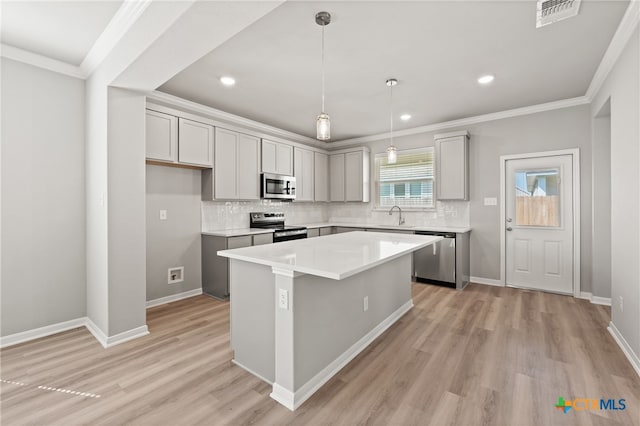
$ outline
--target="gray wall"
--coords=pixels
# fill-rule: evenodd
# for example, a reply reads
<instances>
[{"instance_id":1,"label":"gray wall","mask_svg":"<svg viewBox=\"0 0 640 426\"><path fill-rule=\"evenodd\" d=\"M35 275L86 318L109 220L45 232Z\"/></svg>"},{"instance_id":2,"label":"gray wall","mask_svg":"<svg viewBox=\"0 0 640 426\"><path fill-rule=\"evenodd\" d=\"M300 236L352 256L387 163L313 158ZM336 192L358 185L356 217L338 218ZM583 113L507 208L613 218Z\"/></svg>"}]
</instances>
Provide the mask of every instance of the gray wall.
<instances>
[{"instance_id":1,"label":"gray wall","mask_svg":"<svg viewBox=\"0 0 640 426\"><path fill-rule=\"evenodd\" d=\"M146 300L149 301L179 293L200 288L202 284L201 271L201 174L199 170L147 165L146 170L146 243L147 250L146 279ZM184 266L184 282L172 284L167 283L168 268ZM167 220L159 220L160 209L167 210Z\"/></svg>"},{"instance_id":2,"label":"gray wall","mask_svg":"<svg viewBox=\"0 0 640 426\"><path fill-rule=\"evenodd\" d=\"M640 151L640 35L637 26L635 31L611 72L592 103L592 115L596 115L610 98L611 128L611 275L612 321L634 352L636 357L640 356L640 261ZM596 203L605 202L607 200L596 200ZM624 306L619 306L622 297Z\"/></svg>"},{"instance_id":3,"label":"gray wall","mask_svg":"<svg viewBox=\"0 0 640 426\"><path fill-rule=\"evenodd\" d=\"M607 298L611 298L611 127L610 102L608 102L598 116L593 119L592 151L593 163L593 189L592 200L593 210L592 263L592 285L593 295Z\"/></svg>"},{"instance_id":4,"label":"gray wall","mask_svg":"<svg viewBox=\"0 0 640 426\"><path fill-rule=\"evenodd\" d=\"M85 179L84 156L84 81L14 61L2 57L2 135L1 193L2 199L2 227L1 336L8 335L85 316Z\"/></svg>"},{"instance_id":5,"label":"gray wall","mask_svg":"<svg viewBox=\"0 0 640 426\"><path fill-rule=\"evenodd\" d=\"M145 116L145 97L138 93L124 89L108 88L108 162L109 166L108 179L108 298L108 337L146 325L145 296L145 282L146 278L145 263L146 256L145 241Z\"/></svg>"},{"instance_id":6,"label":"gray wall","mask_svg":"<svg viewBox=\"0 0 640 426\"><path fill-rule=\"evenodd\" d=\"M591 291L591 122L589 105L580 106L485 122L453 129L394 138L394 143L399 150L430 146L434 146L434 134L467 129L470 133L470 189L469 214L472 229L470 245L471 259L471 276L498 280L500 276L500 212L498 206L483 206L484 197L497 197L500 201L500 156L505 155L538 152L572 148L580 148L581 173L581 291ZM373 159L376 153L385 152L388 141L382 140L369 143ZM460 212L466 202L451 202L460 204ZM415 213L427 215L430 213Z\"/></svg>"}]
</instances>

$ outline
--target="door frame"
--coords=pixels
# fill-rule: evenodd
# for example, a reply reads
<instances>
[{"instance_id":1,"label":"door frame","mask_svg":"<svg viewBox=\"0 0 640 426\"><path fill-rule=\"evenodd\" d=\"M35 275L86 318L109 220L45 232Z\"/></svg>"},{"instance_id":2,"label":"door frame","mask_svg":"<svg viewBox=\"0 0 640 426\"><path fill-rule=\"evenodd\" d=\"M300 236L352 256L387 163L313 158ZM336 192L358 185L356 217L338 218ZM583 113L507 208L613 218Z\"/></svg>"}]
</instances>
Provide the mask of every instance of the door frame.
<instances>
[{"instance_id":1,"label":"door frame","mask_svg":"<svg viewBox=\"0 0 640 426\"><path fill-rule=\"evenodd\" d=\"M580 152L579 148L541 152L509 155L504 155L500 156L500 282L503 287L506 286L506 231L505 222L506 218L505 214L506 204L506 161L511 160L568 155L572 156L573 184L573 281L573 297L580 298L580 266L580 245L581 241L580 236Z\"/></svg>"}]
</instances>

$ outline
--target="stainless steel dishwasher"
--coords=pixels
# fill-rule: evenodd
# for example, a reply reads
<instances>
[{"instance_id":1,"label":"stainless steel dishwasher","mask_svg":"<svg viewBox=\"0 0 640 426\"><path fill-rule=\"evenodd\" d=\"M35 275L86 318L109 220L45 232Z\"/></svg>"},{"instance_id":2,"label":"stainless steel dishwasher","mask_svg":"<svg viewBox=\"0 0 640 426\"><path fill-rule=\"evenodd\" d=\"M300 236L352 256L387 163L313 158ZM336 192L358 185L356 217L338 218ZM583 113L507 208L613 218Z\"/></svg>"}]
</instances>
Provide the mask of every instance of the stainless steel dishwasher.
<instances>
[{"instance_id":1,"label":"stainless steel dishwasher","mask_svg":"<svg viewBox=\"0 0 640 426\"><path fill-rule=\"evenodd\" d=\"M416 281L431 283L456 288L456 233L451 233L422 231L418 231L414 233L420 235L441 236L443 239L414 253L414 261L415 277Z\"/></svg>"}]
</instances>

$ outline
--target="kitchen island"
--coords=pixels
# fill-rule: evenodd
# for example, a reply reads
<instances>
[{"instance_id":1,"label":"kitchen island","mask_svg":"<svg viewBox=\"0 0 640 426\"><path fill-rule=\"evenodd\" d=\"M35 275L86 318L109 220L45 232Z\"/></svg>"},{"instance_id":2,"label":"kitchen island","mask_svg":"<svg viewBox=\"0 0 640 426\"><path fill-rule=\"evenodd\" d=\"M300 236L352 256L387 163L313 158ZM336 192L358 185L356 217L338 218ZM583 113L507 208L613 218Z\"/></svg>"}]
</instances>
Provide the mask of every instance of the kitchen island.
<instances>
[{"instance_id":1,"label":"kitchen island","mask_svg":"<svg viewBox=\"0 0 640 426\"><path fill-rule=\"evenodd\" d=\"M230 259L231 325L231 345L234 352L233 362L272 385L271 397L293 411L298 407L343 367L412 307L411 290L411 260L414 251L439 241L442 237L368 232L352 232L275 244L219 251L219 255Z\"/></svg>"}]
</instances>

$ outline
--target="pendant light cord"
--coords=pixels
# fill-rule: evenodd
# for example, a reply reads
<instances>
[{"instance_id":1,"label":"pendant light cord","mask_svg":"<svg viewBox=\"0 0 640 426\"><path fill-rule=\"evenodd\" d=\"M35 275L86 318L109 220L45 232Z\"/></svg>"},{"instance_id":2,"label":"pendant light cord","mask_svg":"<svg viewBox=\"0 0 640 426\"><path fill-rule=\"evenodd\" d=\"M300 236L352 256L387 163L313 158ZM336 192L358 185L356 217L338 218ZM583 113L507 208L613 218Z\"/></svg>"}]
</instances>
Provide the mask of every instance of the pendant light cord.
<instances>
[{"instance_id":1,"label":"pendant light cord","mask_svg":"<svg viewBox=\"0 0 640 426\"><path fill-rule=\"evenodd\" d=\"M325 77L324 62L325 40L324 32L326 24L322 24L322 36L321 63L322 85L322 105L321 112L324 113L325 111Z\"/></svg>"},{"instance_id":2,"label":"pendant light cord","mask_svg":"<svg viewBox=\"0 0 640 426\"><path fill-rule=\"evenodd\" d=\"M391 83L390 86L390 145L393 146L393 87L394 83Z\"/></svg>"}]
</instances>

